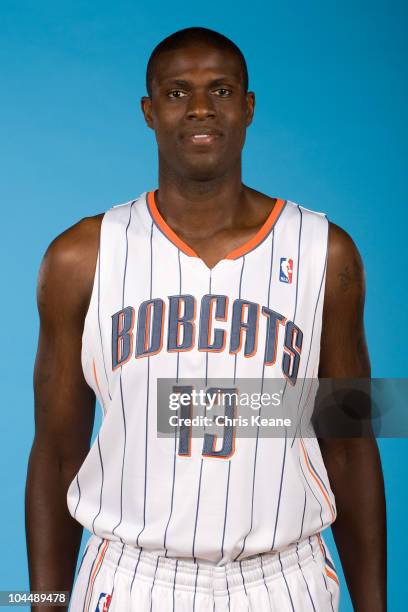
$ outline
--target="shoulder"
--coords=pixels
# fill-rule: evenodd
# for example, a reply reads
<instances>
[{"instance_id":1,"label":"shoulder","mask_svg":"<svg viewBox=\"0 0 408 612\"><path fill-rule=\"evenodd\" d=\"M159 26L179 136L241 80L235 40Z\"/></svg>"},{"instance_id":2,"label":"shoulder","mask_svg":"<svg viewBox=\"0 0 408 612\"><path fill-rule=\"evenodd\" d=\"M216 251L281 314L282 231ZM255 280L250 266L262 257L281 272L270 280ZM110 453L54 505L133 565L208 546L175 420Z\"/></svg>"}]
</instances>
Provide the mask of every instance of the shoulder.
<instances>
[{"instance_id":1,"label":"shoulder","mask_svg":"<svg viewBox=\"0 0 408 612\"><path fill-rule=\"evenodd\" d=\"M329 256L333 259L357 258L361 260L359 252L355 243L350 235L341 227L329 221Z\"/></svg>"},{"instance_id":2,"label":"shoulder","mask_svg":"<svg viewBox=\"0 0 408 612\"><path fill-rule=\"evenodd\" d=\"M101 225L104 213L84 218L60 234L51 242L46 251L41 264L38 281L37 297L40 311L55 307L58 303L61 310L73 303L81 311L85 311L90 298L98 253Z\"/></svg>"},{"instance_id":3,"label":"shoulder","mask_svg":"<svg viewBox=\"0 0 408 612\"><path fill-rule=\"evenodd\" d=\"M81 259L85 251L93 250L98 245L101 225L104 213L98 215L84 218L58 235L50 244L47 249L45 254L44 259L51 260L58 265L69 265L74 260Z\"/></svg>"},{"instance_id":4,"label":"shoulder","mask_svg":"<svg viewBox=\"0 0 408 612\"><path fill-rule=\"evenodd\" d=\"M72 275L75 272L80 272L91 265L93 257L97 255L101 225L104 214L84 218L60 234L51 242L46 251L43 260L41 268L43 272L54 272Z\"/></svg>"},{"instance_id":5,"label":"shoulder","mask_svg":"<svg viewBox=\"0 0 408 612\"><path fill-rule=\"evenodd\" d=\"M355 243L351 237L344 229L329 221L328 236L328 248L327 263L326 286L326 300L331 298L336 300L340 297L349 297L362 298L364 294L365 286L364 265L358 249Z\"/></svg>"}]
</instances>

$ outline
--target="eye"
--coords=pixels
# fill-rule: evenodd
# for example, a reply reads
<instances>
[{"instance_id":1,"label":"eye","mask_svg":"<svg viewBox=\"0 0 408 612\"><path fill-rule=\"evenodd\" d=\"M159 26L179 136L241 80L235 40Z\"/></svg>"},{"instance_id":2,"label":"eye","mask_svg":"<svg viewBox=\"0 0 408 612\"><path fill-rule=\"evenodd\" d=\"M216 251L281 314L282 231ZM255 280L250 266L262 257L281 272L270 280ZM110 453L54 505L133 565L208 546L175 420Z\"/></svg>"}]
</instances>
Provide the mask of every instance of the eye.
<instances>
[{"instance_id":1,"label":"eye","mask_svg":"<svg viewBox=\"0 0 408 612\"><path fill-rule=\"evenodd\" d=\"M186 93L180 90L172 90L166 95L171 98L180 98L185 96L186 94Z\"/></svg>"},{"instance_id":2,"label":"eye","mask_svg":"<svg viewBox=\"0 0 408 612\"><path fill-rule=\"evenodd\" d=\"M229 89L225 88L217 88L219 89L215 90L216 95L220 96L221 97L229 97L232 93L233 92Z\"/></svg>"}]
</instances>

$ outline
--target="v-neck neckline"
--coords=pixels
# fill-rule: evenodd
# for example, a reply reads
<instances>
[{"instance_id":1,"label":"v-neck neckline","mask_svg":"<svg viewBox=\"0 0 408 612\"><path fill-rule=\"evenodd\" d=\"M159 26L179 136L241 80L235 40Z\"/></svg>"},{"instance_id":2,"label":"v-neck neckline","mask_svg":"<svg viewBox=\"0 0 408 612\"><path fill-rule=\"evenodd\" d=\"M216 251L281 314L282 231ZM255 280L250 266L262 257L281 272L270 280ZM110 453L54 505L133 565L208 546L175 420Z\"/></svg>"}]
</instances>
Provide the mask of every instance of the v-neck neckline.
<instances>
[{"instance_id":1,"label":"v-neck neckline","mask_svg":"<svg viewBox=\"0 0 408 612\"><path fill-rule=\"evenodd\" d=\"M215 265L210 268L202 258L188 244L184 242L168 224L159 211L156 202L156 196L158 189L148 192L146 200L148 210L154 222L168 240L172 243L182 252L187 255L198 259L211 271L222 262L226 260L236 260L247 254L257 248L271 232L284 209L287 201L278 197L269 215L259 230L253 236L240 246L234 249L217 261Z\"/></svg>"}]
</instances>

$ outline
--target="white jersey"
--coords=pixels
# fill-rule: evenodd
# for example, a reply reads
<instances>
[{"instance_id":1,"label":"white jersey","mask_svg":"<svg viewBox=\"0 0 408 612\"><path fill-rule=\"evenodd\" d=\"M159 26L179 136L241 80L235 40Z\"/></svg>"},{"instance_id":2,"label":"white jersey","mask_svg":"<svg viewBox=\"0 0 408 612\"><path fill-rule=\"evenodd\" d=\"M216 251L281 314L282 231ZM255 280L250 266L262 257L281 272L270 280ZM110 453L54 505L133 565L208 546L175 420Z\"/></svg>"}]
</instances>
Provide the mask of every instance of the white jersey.
<instances>
[{"instance_id":1,"label":"white jersey","mask_svg":"<svg viewBox=\"0 0 408 612\"><path fill-rule=\"evenodd\" d=\"M131 202L111 208L103 217L94 283L82 339L82 362L84 374L103 410L101 428L84 462L68 489L68 508L73 517L97 536L172 557L197 559L220 566L265 551L279 551L322 530L335 520L335 503L316 438L286 435L239 437L229 435L217 440L215 436L192 437L175 425L173 436L157 436L157 380L161 378L192 379L255 379L261 387L267 379L280 379L288 393L297 393L299 413L310 419L315 396L308 384L318 373L328 240L328 221L324 214L313 212L289 201L277 200L267 221L252 239L226 256L211 269L168 226L157 209L154 192L148 192Z\"/></svg>"}]
</instances>

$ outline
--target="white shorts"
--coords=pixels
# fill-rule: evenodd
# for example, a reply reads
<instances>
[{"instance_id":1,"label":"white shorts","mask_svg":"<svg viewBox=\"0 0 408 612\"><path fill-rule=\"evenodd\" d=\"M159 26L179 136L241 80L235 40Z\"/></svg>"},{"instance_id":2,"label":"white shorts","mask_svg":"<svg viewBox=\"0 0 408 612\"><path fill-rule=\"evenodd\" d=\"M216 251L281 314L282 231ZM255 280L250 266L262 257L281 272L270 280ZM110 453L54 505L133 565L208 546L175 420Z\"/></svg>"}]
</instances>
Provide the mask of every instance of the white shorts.
<instances>
[{"instance_id":1,"label":"white shorts","mask_svg":"<svg viewBox=\"0 0 408 612\"><path fill-rule=\"evenodd\" d=\"M339 583L329 554L320 536L313 536L279 553L264 553L236 562L221 566L166 557L92 535L88 541L75 583L69 607L70 612L291 612L338 612Z\"/></svg>"}]
</instances>

